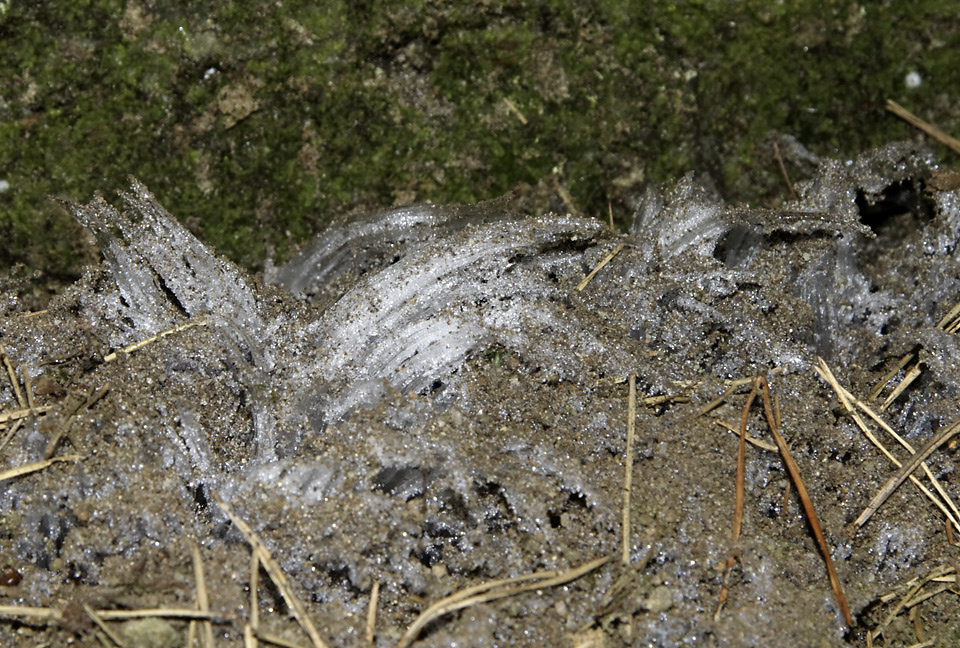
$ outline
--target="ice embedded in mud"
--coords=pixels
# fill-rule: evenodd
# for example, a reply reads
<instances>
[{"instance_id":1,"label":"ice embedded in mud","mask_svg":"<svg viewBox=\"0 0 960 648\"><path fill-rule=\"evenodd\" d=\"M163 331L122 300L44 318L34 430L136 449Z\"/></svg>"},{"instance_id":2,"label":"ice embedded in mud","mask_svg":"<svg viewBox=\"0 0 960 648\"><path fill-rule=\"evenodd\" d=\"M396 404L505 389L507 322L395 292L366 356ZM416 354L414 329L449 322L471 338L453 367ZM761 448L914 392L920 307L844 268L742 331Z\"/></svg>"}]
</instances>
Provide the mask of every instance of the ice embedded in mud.
<instances>
[{"instance_id":1,"label":"ice embedded in mud","mask_svg":"<svg viewBox=\"0 0 960 648\"><path fill-rule=\"evenodd\" d=\"M888 473L849 422L832 414L835 403L811 370L820 354L852 383L872 384L905 354L921 349L925 374L891 409L892 420L910 439L922 440L956 416L958 339L936 324L958 300L956 192L925 195L922 184L936 163L926 150L896 144L846 164L830 161L780 210L728 206L686 178L667 191L646 194L629 234L613 233L598 221L564 215L521 216L504 200L466 207L422 206L377 212L331 227L261 284L196 240L136 181L119 211L100 197L74 211L95 236L105 259L40 316L12 315L4 325L4 345L35 381L55 379L80 400L109 382L110 395L70 421L64 445L88 458L57 468L70 478L9 482L0 498L10 544L0 546L0 558L32 566L23 604L44 605L69 585L98 587L116 576L112 562L195 536L212 552L239 540L209 498L214 489L254 526L307 597L330 638L358 635L372 582L382 582L384 625L394 628L410 622L412 595L433 599L477 581L575 564L619 549L626 376L635 371L641 395L652 399L638 414L636 524L629 551L635 562L651 552L635 597L614 603L604 598L620 577L607 567L574 595L551 591L517 603L517 615L486 610L482 619L497 619L496 639L507 645L559 645L590 623L593 633L631 621L633 640L678 645L725 635L744 645L771 643L770 628L840 646L843 634L795 502L782 503L785 475L775 455L754 456L748 473L749 503L741 549L750 574L733 591L739 611L714 624L716 571L728 550L732 437L695 411L729 389L729 381L770 371L798 464L816 475L809 485L845 579L882 570L895 551L896 572L909 573L938 551L924 503L903 492L894 516L850 541L838 531ZM36 461L73 410L50 395L51 412L28 421L7 450L9 462ZM436 644L473 626L466 616L439 625L423 641ZM880 593L870 584L849 593L854 610L863 610ZM582 290L576 285L620 243L623 249ZM717 409L716 419L735 420L742 394ZM557 623L536 623L563 602ZM0 399L16 402L10 386L2 386ZM901 192L917 207L899 210ZM910 527L892 537L893 522ZM949 479L949 464L933 467Z\"/></svg>"}]
</instances>

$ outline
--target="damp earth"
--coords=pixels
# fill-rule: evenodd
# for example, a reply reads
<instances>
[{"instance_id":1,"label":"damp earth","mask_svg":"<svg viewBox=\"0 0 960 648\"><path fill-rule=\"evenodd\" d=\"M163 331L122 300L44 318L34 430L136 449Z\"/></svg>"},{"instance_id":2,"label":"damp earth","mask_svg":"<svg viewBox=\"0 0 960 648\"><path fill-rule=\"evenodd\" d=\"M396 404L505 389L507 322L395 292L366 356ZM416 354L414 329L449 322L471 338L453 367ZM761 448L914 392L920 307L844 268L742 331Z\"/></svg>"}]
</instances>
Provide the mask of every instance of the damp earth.
<instances>
[{"instance_id":1,"label":"damp earth","mask_svg":"<svg viewBox=\"0 0 960 648\"><path fill-rule=\"evenodd\" d=\"M244 623L250 621L250 546L216 501L221 499L260 536L329 646L365 646L371 590L379 586L373 645L393 646L428 605L468 586L550 570L568 570L605 556L613 559L568 582L468 606L435 618L417 633L416 646L861 646L881 626L888 646L916 644L920 632L940 645L960 644L956 597L957 537L938 508L908 481L856 532L849 526L897 469L869 441L815 370L820 357L843 385L917 449L958 419L960 345L950 311L960 300L960 194L928 149L896 143L849 161L824 161L794 201L773 210L728 206L689 178L642 198L628 233L613 232L604 222L570 215L527 213L515 196L469 206L417 206L367 214L330 227L286 264L251 277L193 237L135 179L120 198L67 207L95 237L103 258L41 312L27 312L14 277L4 279L0 336L10 368L1 384L5 469L56 457L67 459L4 481L0 499L0 605L55 609L57 620L13 613L0 620L3 645L93 645L100 632L83 610L195 609L194 546L203 559L217 645L243 645ZM739 421L756 375L769 379L784 436L816 510L854 621L848 628L827 578L825 562L779 452L757 444L746 448L744 520L738 541L732 535ZM107 622L126 645L185 645L189 624L183 618ZM308 646L279 589L260 571L259 630ZM634 373L638 395L628 534L622 533L629 377ZM946 494L957 496L956 449L948 444L929 456L928 468ZM774 442L758 401L746 414L748 434L767 447ZM941 571L920 593L941 592L896 611L912 580ZM909 455L873 423L867 423L903 462ZM724 582L730 590L722 611L715 613Z\"/></svg>"}]
</instances>

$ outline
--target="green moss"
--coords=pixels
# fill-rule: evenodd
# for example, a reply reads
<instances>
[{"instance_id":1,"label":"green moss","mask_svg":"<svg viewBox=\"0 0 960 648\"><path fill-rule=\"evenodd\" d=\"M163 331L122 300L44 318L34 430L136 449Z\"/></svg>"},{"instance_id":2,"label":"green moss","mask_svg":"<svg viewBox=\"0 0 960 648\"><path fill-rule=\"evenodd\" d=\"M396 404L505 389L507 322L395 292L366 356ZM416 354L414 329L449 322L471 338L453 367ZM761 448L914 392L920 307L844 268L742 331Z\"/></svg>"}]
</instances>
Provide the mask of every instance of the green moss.
<instances>
[{"instance_id":1,"label":"green moss","mask_svg":"<svg viewBox=\"0 0 960 648\"><path fill-rule=\"evenodd\" d=\"M641 6L624 0L597 0L574 4L552 0L479 3L382 2L251 5L221 2L161 7L116 0L91 0L81 3L10 3L0 17L0 66L15 73L0 78L0 175L12 188L0 194L0 260L42 267L52 276L70 277L92 253L71 221L47 196L86 200L96 191L123 188L128 174L139 176L168 208L213 246L250 268L258 268L269 245L282 257L332 216L356 208L419 200L472 201L496 196L522 183L538 185L555 174L585 213L602 215L610 201L623 222L638 191L693 170L705 176L731 201L771 202L786 194L770 146L778 134L790 134L819 155L846 155L913 132L882 109L890 97L949 131L960 121L952 92L960 80L953 56L959 38L950 3L926 0L910 5L801 0L792 3L693 1ZM902 82L909 71L921 73L924 84L908 92ZM788 169L796 180L810 170L787 159ZM525 125L507 107L506 98L526 117Z\"/></svg>"}]
</instances>

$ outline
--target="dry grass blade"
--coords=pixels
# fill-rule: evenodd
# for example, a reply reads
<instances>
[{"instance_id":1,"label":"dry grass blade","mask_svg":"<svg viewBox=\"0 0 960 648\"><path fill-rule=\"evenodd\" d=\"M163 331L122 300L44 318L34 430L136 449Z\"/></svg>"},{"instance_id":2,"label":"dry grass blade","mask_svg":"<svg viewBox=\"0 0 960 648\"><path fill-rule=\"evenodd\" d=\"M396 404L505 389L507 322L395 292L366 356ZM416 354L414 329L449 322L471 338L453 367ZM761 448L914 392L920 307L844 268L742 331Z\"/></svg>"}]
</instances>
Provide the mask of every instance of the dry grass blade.
<instances>
[{"instance_id":1,"label":"dry grass blade","mask_svg":"<svg viewBox=\"0 0 960 648\"><path fill-rule=\"evenodd\" d=\"M197 602L197 606L200 612L210 613L209 597L206 586L205 577L202 560L198 546L194 542L192 548L192 552ZM209 620L204 620L202 626L203 632L201 636L204 648L213 648L214 644L212 624Z\"/></svg>"},{"instance_id":2,"label":"dry grass blade","mask_svg":"<svg viewBox=\"0 0 960 648\"><path fill-rule=\"evenodd\" d=\"M302 648L301 645L294 642L275 635L260 631L259 629L253 628L252 631L256 638L268 644L279 646L282 648Z\"/></svg>"},{"instance_id":3,"label":"dry grass blade","mask_svg":"<svg viewBox=\"0 0 960 648\"><path fill-rule=\"evenodd\" d=\"M852 525L855 530L861 528L883 503L900 485L915 470L924 462L926 458L947 441L960 432L960 421L950 426L933 437L923 448L901 467L899 471L883 486L870 503Z\"/></svg>"},{"instance_id":4,"label":"dry grass blade","mask_svg":"<svg viewBox=\"0 0 960 648\"><path fill-rule=\"evenodd\" d=\"M20 466L0 472L0 482L41 470L55 463L61 462L74 461L81 459L81 455L65 455L67 456L56 457Z\"/></svg>"},{"instance_id":5,"label":"dry grass blade","mask_svg":"<svg viewBox=\"0 0 960 648\"><path fill-rule=\"evenodd\" d=\"M124 610L96 610L99 617L105 620L123 620L141 618L165 618L191 620L207 620L213 623L225 623L232 620L231 615L217 614L191 609L167 608L148 608L146 609Z\"/></svg>"},{"instance_id":6,"label":"dry grass blade","mask_svg":"<svg viewBox=\"0 0 960 648\"><path fill-rule=\"evenodd\" d=\"M380 580L375 580L372 587L368 608L368 612L365 633L365 639L368 646L373 646L374 644L376 616L380 585Z\"/></svg>"},{"instance_id":7,"label":"dry grass blade","mask_svg":"<svg viewBox=\"0 0 960 648\"><path fill-rule=\"evenodd\" d=\"M916 356L914 353L908 353L902 357L895 367L891 369L888 373L883 376L869 396L869 400L874 400L879 397L885 387L901 369L911 362ZM818 358L821 363L822 359Z\"/></svg>"},{"instance_id":8,"label":"dry grass blade","mask_svg":"<svg viewBox=\"0 0 960 648\"><path fill-rule=\"evenodd\" d=\"M409 627L395 648L405 648L411 644L426 625L446 614L463 608L512 596L528 591L552 587L570 582L598 568L611 560L612 556L606 556L589 562L579 567L564 571L553 570L531 574L509 579L501 579L477 586L471 587L444 598L429 606ZM510 585L531 580L536 582L510 587Z\"/></svg>"},{"instance_id":9,"label":"dry grass blade","mask_svg":"<svg viewBox=\"0 0 960 648\"><path fill-rule=\"evenodd\" d=\"M259 538L247 523L236 514L220 497L218 493L212 492L212 498L243 535L254 551L259 554L259 559L267 573L271 578L283 597L291 612L312 642L314 648L327 648L325 644L303 606L292 590L288 580L279 565ZM258 637L263 638L258 631Z\"/></svg>"},{"instance_id":10,"label":"dry grass blade","mask_svg":"<svg viewBox=\"0 0 960 648\"><path fill-rule=\"evenodd\" d=\"M888 110L909 123L948 147L956 153L960 153L960 142L935 126L918 117L895 102L888 99L886 106Z\"/></svg>"},{"instance_id":11,"label":"dry grass blade","mask_svg":"<svg viewBox=\"0 0 960 648\"><path fill-rule=\"evenodd\" d=\"M622 561L624 565L629 565L630 559L630 538L631 532L630 509L630 502L632 486L633 448L635 436L636 412L636 371L629 374L628 401L627 442L626 449L624 485L623 490L622 533Z\"/></svg>"},{"instance_id":12,"label":"dry grass blade","mask_svg":"<svg viewBox=\"0 0 960 648\"><path fill-rule=\"evenodd\" d=\"M24 398L19 385L19 382L16 376L14 368L8 356L4 346L0 344L0 356L7 370L9 379L13 389L17 402L21 409L29 409L28 404Z\"/></svg>"},{"instance_id":13,"label":"dry grass blade","mask_svg":"<svg viewBox=\"0 0 960 648\"><path fill-rule=\"evenodd\" d=\"M250 578L250 620L249 625L251 628L250 638L246 641L249 648L256 648L257 644L256 634L252 631L259 627L259 603L258 599L259 577L260 560L257 551L251 551Z\"/></svg>"},{"instance_id":14,"label":"dry grass blade","mask_svg":"<svg viewBox=\"0 0 960 648\"><path fill-rule=\"evenodd\" d=\"M94 392L70 415L65 423L51 439L48 443L45 451L44 458L49 459L53 456L59 443L69 430L74 420L79 413L91 407L108 393L110 389L110 384L108 383Z\"/></svg>"},{"instance_id":15,"label":"dry grass blade","mask_svg":"<svg viewBox=\"0 0 960 648\"><path fill-rule=\"evenodd\" d=\"M83 609L87 614L107 637L117 646L120 648L125 648L124 642L111 631L102 618L87 604L83 604Z\"/></svg>"},{"instance_id":16,"label":"dry grass blade","mask_svg":"<svg viewBox=\"0 0 960 648\"><path fill-rule=\"evenodd\" d=\"M777 452L778 448L774 445L747 435L746 439L747 443L764 450ZM738 428L720 419L714 419L713 422L717 425L724 428L734 434L739 436L739 432Z\"/></svg>"},{"instance_id":17,"label":"dry grass blade","mask_svg":"<svg viewBox=\"0 0 960 648\"><path fill-rule=\"evenodd\" d=\"M4 424L10 421L14 421L26 418L32 414L43 414L53 409L53 406L41 406L32 409L28 407L24 408L0 413L0 424Z\"/></svg>"},{"instance_id":18,"label":"dry grass blade","mask_svg":"<svg viewBox=\"0 0 960 648\"><path fill-rule=\"evenodd\" d=\"M758 385L756 381L746 401L741 414L737 459L736 480L735 509L731 537L734 544L738 541L741 533L745 492L745 453L747 433L747 422L749 415L749 411L758 394ZM714 620L717 620L729 595L729 587L727 581L729 574L735 563L735 558L732 549L726 561L723 577L723 583L714 614Z\"/></svg>"},{"instance_id":19,"label":"dry grass blade","mask_svg":"<svg viewBox=\"0 0 960 648\"><path fill-rule=\"evenodd\" d=\"M769 385L765 377L760 377L762 389L764 411L769 427L800 498L808 521L813 531L824 558L828 572L828 577L846 623L848 627L853 627L853 621L838 577L824 536L812 502L800 475L798 467L793 459L785 442L778 431L770 400Z\"/></svg>"},{"instance_id":20,"label":"dry grass blade","mask_svg":"<svg viewBox=\"0 0 960 648\"><path fill-rule=\"evenodd\" d=\"M507 107L517 118L523 125L528 125L528 120L512 101L504 96L503 101Z\"/></svg>"},{"instance_id":21,"label":"dry grass blade","mask_svg":"<svg viewBox=\"0 0 960 648\"><path fill-rule=\"evenodd\" d=\"M924 361L918 360L916 364L909 370L900 382L888 396L880 406L880 411L885 411L889 406L922 372L921 367Z\"/></svg>"},{"instance_id":22,"label":"dry grass blade","mask_svg":"<svg viewBox=\"0 0 960 648\"><path fill-rule=\"evenodd\" d=\"M163 338L173 334L181 332L197 326L203 326L207 324L207 320L192 321L161 332L155 335L134 344L128 346L118 351L112 352L104 356L104 362L108 363L116 360L120 354L129 354Z\"/></svg>"},{"instance_id":23,"label":"dry grass blade","mask_svg":"<svg viewBox=\"0 0 960 648\"><path fill-rule=\"evenodd\" d=\"M603 267L605 267L624 247L626 243L620 243L598 263L596 267L587 275L575 289L576 292L581 292Z\"/></svg>"},{"instance_id":24,"label":"dry grass blade","mask_svg":"<svg viewBox=\"0 0 960 648\"><path fill-rule=\"evenodd\" d=\"M898 468L902 467L902 463L876 438L854 408L854 404L903 446L910 454L915 454L915 449L864 403L855 397L840 384L822 358L818 358L817 372L834 390L845 409L864 434L881 452L886 458ZM960 512L952 499L932 473L924 462L922 468L943 501L939 499L914 476L910 474L909 478L920 490L945 516L950 523L959 530Z\"/></svg>"}]
</instances>

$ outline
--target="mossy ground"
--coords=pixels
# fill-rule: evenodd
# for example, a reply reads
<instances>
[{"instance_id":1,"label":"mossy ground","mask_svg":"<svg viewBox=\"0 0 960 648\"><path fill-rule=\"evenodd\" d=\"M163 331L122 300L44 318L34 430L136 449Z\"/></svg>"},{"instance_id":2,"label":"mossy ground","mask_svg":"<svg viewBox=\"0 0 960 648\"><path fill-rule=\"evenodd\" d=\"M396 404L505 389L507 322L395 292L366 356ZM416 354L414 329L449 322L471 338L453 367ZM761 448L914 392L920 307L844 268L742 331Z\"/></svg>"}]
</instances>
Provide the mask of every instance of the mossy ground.
<instances>
[{"instance_id":1,"label":"mossy ground","mask_svg":"<svg viewBox=\"0 0 960 648\"><path fill-rule=\"evenodd\" d=\"M0 179L9 184L0 194L0 264L43 268L48 287L74 278L80 265L97 254L67 213L48 196L86 201L96 189L111 192L135 174L202 239L250 269L260 268L269 248L282 258L331 218L356 208L423 201L466 202L489 198L520 185L539 185L543 206L561 206L550 190L555 175L585 214L604 215L608 205L626 222L635 196L645 188L692 170L709 179L726 199L764 204L785 194L770 143L789 134L817 154L844 155L911 134L910 128L882 110L888 96L949 131L960 121L957 20L953 3L942 0L882 4L850 2L663 2L648 6L617 0L574 2L520 0L504 3L373 2L196 3L175 6L147 1L98 0L32 3L6 0L0 9ZM907 90L904 76L915 70L924 83ZM788 171L799 177L806 170L787 154ZM524 125L503 100L510 100L528 121Z\"/></svg>"}]
</instances>

